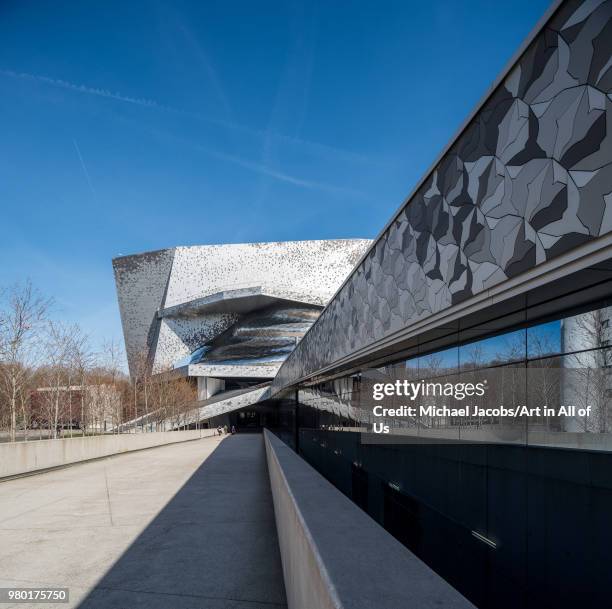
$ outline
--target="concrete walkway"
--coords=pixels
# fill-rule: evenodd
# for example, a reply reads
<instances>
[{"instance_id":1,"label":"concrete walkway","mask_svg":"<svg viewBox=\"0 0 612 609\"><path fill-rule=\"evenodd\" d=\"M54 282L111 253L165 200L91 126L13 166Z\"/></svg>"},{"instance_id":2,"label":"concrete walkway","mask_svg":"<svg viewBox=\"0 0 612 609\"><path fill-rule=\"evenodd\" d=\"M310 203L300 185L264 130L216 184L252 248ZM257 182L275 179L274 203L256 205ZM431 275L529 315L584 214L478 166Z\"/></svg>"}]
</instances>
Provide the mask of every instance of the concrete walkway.
<instances>
[{"instance_id":1,"label":"concrete walkway","mask_svg":"<svg viewBox=\"0 0 612 609\"><path fill-rule=\"evenodd\" d=\"M31 477L0 483L0 587L29 587L46 586L70 588L70 604L18 604L13 607L77 607L84 609L268 609L287 607L262 436L244 434L221 439L209 438L123 455Z\"/></svg>"}]
</instances>

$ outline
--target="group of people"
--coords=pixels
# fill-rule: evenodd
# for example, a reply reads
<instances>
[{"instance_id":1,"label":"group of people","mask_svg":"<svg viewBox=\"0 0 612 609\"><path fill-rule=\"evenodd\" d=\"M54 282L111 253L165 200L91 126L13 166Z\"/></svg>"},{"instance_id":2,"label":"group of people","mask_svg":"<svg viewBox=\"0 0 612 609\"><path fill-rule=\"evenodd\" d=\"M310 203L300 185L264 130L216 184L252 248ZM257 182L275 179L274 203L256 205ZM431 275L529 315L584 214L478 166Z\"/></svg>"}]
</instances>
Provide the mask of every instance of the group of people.
<instances>
[{"instance_id":1,"label":"group of people","mask_svg":"<svg viewBox=\"0 0 612 609\"><path fill-rule=\"evenodd\" d=\"M223 427L219 425L217 428L217 432L219 436L221 435L228 434L228 427L229 426L225 425ZM236 433L236 429L234 425L231 426L231 430L230 432L232 435Z\"/></svg>"}]
</instances>

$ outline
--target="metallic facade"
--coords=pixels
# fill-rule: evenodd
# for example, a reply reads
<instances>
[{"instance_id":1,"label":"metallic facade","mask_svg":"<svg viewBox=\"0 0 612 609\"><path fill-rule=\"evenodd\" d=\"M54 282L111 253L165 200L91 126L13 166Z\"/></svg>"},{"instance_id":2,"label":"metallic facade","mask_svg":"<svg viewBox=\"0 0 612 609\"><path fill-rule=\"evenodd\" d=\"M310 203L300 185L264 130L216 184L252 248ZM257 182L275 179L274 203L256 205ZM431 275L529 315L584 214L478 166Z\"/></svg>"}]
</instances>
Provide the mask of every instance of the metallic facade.
<instances>
[{"instance_id":1,"label":"metallic facade","mask_svg":"<svg viewBox=\"0 0 612 609\"><path fill-rule=\"evenodd\" d=\"M365 240L328 240L272 243L235 244L181 247L116 258L113 264L130 371L133 376L139 373L139 366L147 365L155 374L183 367L188 376L272 378L281 363L317 317L323 307L362 255L370 242Z\"/></svg>"},{"instance_id":2,"label":"metallic facade","mask_svg":"<svg viewBox=\"0 0 612 609\"><path fill-rule=\"evenodd\" d=\"M295 351L284 364L274 384L276 390L314 374L390 336L471 299L589 244L593 247L612 230L612 134L609 125L612 115L612 3L595 0L561 4L419 187L398 212Z\"/></svg>"}]
</instances>

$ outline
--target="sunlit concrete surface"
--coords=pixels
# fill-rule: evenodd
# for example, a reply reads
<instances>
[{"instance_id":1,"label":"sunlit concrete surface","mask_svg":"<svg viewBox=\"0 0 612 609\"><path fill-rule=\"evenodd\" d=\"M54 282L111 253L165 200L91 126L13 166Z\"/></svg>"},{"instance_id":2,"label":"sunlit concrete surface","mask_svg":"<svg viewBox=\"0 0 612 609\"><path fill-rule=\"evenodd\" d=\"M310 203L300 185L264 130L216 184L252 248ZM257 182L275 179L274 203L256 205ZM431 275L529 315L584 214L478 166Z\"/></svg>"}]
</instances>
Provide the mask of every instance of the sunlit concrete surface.
<instances>
[{"instance_id":1,"label":"sunlit concrete surface","mask_svg":"<svg viewBox=\"0 0 612 609\"><path fill-rule=\"evenodd\" d=\"M262 438L260 434L205 439L126 454L31 477L0 483L0 587L70 587L70 603L42 606L108 609L168 608L255 609L286 607L284 586ZM3 607L28 607L18 604Z\"/></svg>"},{"instance_id":2,"label":"sunlit concrete surface","mask_svg":"<svg viewBox=\"0 0 612 609\"><path fill-rule=\"evenodd\" d=\"M29 430L27 433L27 440L30 441L42 439L47 439L52 436L52 432L47 430ZM9 432L5 431L0 431L0 443L7 443L12 441ZM15 441L22 442L20 441L25 441L25 432L21 430L17 430L16 435Z\"/></svg>"}]
</instances>

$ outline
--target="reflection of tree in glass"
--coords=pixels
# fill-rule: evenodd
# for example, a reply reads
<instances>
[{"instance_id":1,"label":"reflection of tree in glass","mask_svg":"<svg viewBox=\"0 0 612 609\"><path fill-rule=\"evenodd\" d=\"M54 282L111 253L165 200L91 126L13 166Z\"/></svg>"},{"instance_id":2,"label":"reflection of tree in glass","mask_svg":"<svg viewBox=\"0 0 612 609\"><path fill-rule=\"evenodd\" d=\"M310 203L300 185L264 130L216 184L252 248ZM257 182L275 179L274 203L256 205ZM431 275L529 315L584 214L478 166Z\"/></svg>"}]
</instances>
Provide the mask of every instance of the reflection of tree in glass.
<instances>
[{"instance_id":1,"label":"reflection of tree in glass","mask_svg":"<svg viewBox=\"0 0 612 609\"><path fill-rule=\"evenodd\" d=\"M442 359L441 355L437 353L433 353L422 357L419 360L419 372L421 377L426 378L437 376L442 373Z\"/></svg>"},{"instance_id":2,"label":"reflection of tree in glass","mask_svg":"<svg viewBox=\"0 0 612 609\"><path fill-rule=\"evenodd\" d=\"M527 402L530 407L539 407L545 409L548 413L551 409L557 412L560 404L560 362L558 357L546 357L556 349L549 335L535 331L529 333L529 355L534 360L529 363L527 388L528 396ZM559 430L559 416L544 415L540 419L546 430ZM530 429L537 421L530 418Z\"/></svg>"},{"instance_id":3,"label":"reflection of tree in glass","mask_svg":"<svg viewBox=\"0 0 612 609\"><path fill-rule=\"evenodd\" d=\"M517 334L511 334L505 337L501 344L501 350L497 352L496 358L500 362L518 362L514 364L505 365L500 368L497 377L497 381L500 387L500 391L499 395L500 401L499 405L515 409L525 405L525 355L526 345L524 332ZM518 419L511 419L508 423L514 424Z\"/></svg>"},{"instance_id":4,"label":"reflection of tree in glass","mask_svg":"<svg viewBox=\"0 0 612 609\"><path fill-rule=\"evenodd\" d=\"M497 359L500 363L506 362L517 361L525 359L526 353L525 333L513 333L503 337L501 344L501 349L497 351L496 355Z\"/></svg>"},{"instance_id":5,"label":"reflection of tree in glass","mask_svg":"<svg viewBox=\"0 0 612 609\"><path fill-rule=\"evenodd\" d=\"M439 353L433 353L419 358L419 376L427 382L434 383L445 383L449 370L443 367L442 355ZM437 428L446 427L448 423L445 418L423 415L420 410L417 421L420 426L427 428ZM442 397L438 395L430 395L428 396L419 396L413 405L419 408L424 408L430 406L438 407L443 405L444 401Z\"/></svg>"},{"instance_id":6,"label":"reflection of tree in glass","mask_svg":"<svg viewBox=\"0 0 612 609\"><path fill-rule=\"evenodd\" d=\"M462 351L462 368L470 370L473 370L481 368L485 365L484 351L481 343L477 342L478 343L473 343L464 347Z\"/></svg>"},{"instance_id":7,"label":"reflection of tree in glass","mask_svg":"<svg viewBox=\"0 0 612 609\"><path fill-rule=\"evenodd\" d=\"M609 326L611 314L610 308L603 308L569 318L564 320L563 327L564 351L568 352L575 351L564 358L565 377L563 382L564 396L567 402L581 408L591 407L591 416L575 417L571 427L573 431L605 432L610 429L610 388L609 373L612 362L611 351L607 348L609 344Z\"/></svg>"}]
</instances>

